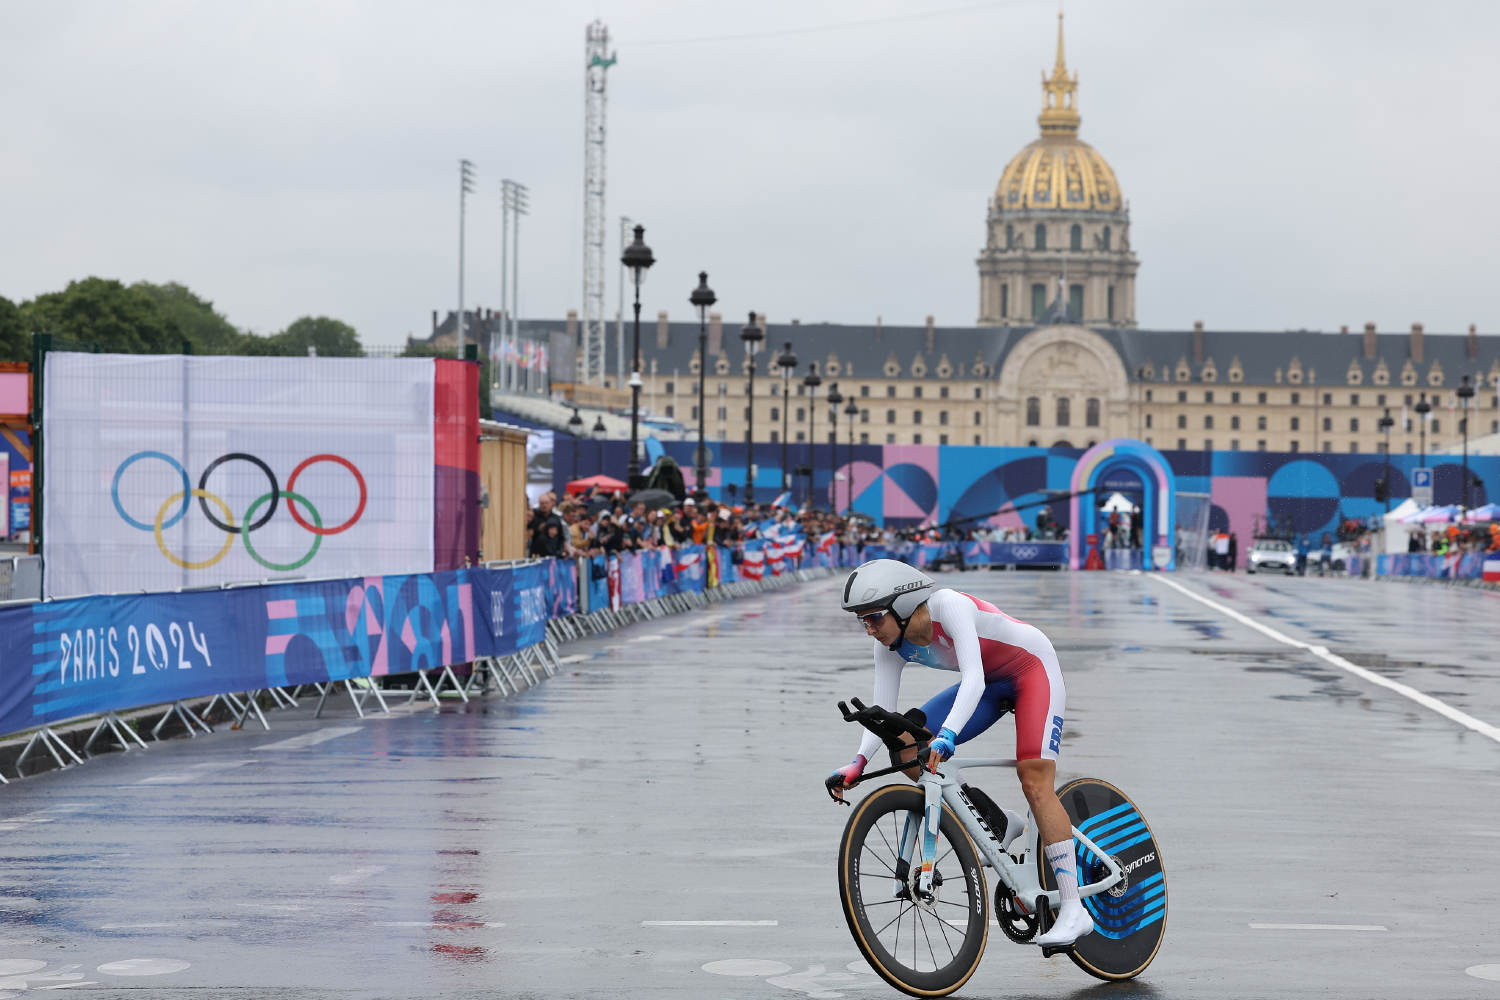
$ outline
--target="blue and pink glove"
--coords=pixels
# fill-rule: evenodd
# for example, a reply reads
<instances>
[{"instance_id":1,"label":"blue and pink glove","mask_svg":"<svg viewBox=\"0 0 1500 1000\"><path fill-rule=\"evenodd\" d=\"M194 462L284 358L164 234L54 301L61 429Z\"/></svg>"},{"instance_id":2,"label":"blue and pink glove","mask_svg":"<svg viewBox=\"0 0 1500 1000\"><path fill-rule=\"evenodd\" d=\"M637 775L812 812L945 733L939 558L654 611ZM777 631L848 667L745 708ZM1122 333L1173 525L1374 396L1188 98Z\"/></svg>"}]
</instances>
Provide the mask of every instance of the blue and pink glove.
<instances>
[{"instance_id":1,"label":"blue and pink glove","mask_svg":"<svg viewBox=\"0 0 1500 1000\"><path fill-rule=\"evenodd\" d=\"M947 728L943 728L930 744L930 753L940 761L944 761L952 757L956 750L957 734Z\"/></svg>"},{"instance_id":2,"label":"blue and pink glove","mask_svg":"<svg viewBox=\"0 0 1500 1000\"><path fill-rule=\"evenodd\" d=\"M845 785L853 785L859 780L867 764L867 760L864 755L858 754L850 764L833 772L829 777L842 776Z\"/></svg>"}]
</instances>

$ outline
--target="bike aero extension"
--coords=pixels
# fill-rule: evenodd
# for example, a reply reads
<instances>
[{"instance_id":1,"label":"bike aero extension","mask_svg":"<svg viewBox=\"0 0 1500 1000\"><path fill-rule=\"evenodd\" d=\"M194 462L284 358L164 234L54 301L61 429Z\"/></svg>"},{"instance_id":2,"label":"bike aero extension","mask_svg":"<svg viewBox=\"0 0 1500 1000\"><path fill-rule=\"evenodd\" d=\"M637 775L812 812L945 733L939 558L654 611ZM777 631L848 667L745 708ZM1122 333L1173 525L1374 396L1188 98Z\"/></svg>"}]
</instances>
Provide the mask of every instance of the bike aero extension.
<instances>
[{"instance_id":1,"label":"bike aero extension","mask_svg":"<svg viewBox=\"0 0 1500 1000\"><path fill-rule=\"evenodd\" d=\"M959 989L978 970L992 917L984 867L995 872L994 921L1009 940L1025 945L1050 928L1060 897L1043 855L1034 819L1029 815L1023 840L1004 835L1015 855L1005 851L984 804L975 802L956 778L961 768L1015 767L1015 760L953 757L932 771L925 768L932 736L919 709L899 715L876 706L866 707L857 698L838 705L846 721L858 723L881 738L890 753L892 767L864 773L860 781L920 768L914 785L888 784L875 789L853 808L841 839L838 868L841 902L853 939L873 969L891 985L914 997L945 996ZM1167 909L1165 872L1155 838L1141 813L1123 792L1102 780L1081 777L1057 792L1073 826L1080 896L1095 925L1094 932L1065 947L1041 950L1044 958L1063 951L1084 971L1102 980L1125 980L1139 975L1155 957L1164 933ZM828 778L829 794L840 777Z\"/></svg>"}]
</instances>

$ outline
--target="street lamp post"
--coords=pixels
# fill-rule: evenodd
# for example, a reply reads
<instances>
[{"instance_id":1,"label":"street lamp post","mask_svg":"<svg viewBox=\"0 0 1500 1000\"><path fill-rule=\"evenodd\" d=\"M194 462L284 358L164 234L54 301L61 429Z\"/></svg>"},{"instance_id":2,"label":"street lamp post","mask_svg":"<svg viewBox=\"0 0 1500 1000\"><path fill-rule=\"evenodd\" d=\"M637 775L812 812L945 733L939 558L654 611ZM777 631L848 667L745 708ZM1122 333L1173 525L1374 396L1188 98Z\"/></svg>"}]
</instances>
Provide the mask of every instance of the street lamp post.
<instances>
[{"instance_id":1,"label":"street lamp post","mask_svg":"<svg viewBox=\"0 0 1500 1000\"><path fill-rule=\"evenodd\" d=\"M749 321L739 334L745 346L748 372L748 404L746 408L747 416L745 504L748 510L754 499L754 480L756 472L753 455L754 378L756 371L755 355L758 351L760 342L764 339L764 333L756 321L756 314L752 311L749 315Z\"/></svg>"},{"instance_id":2,"label":"street lamp post","mask_svg":"<svg viewBox=\"0 0 1500 1000\"><path fill-rule=\"evenodd\" d=\"M855 418L859 412L860 408L851 392L844 410L848 420L848 467L846 493L846 513L852 513L852 497L854 466L854 452Z\"/></svg>"},{"instance_id":3,"label":"street lamp post","mask_svg":"<svg viewBox=\"0 0 1500 1000\"><path fill-rule=\"evenodd\" d=\"M601 414L596 418L596 422L591 431L592 436L596 442L596 446L599 470L599 475L603 476L603 443L607 435L607 429L603 423Z\"/></svg>"},{"instance_id":4,"label":"street lamp post","mask_svg":"<svg viewBox=\"0 0 1500 1000\"><path fill-rule=\"evenodd\" d=\"M639 398L642 382L640 373L641 365L640 342L640 288L647 271L655 262L651 249L643 242L644 226L638 225L634 227L634 241L625 250L621 257L622 264L631 271L634 288L634 324L632 365L629 383L632 395L630 449L627 470L627 486L633 491L645 488L645 477L641 475L638 450Z\"/></svg>"},{"instance_id":5,"label":"street lamp post","mask_svg":"<svg viewBox=\"0 0 1500 1000\"><path fill-rule=\"evenodd\" d=\"M837 493L837 421L840 405L845 399L838 390L838 383L830 383L830 388L827 398L830 408L831 431L830 436L830 509L836 516L838 512Z\"/></svg>"},{"instance_id":6,"label":"street lamp post","mask_svg":"<svg viewBox=\"0 0 1500 1000\"><path fill-rule=\"evenodd\" d=\"M1463 375L1462 384L1455 392L1459 398L1462 414L1460 425L1463 435L1463 487L1460 513L1461 517L1469 508L1469 491L1470 485L1467 461L1468 415L1471 400L1475 394L1475 388L1471 384L1470 375Z\"/></svg>"},{"instance_id":7,"label":"street lamp post","mask_svg":"<svg viewBox=\"0 0 1500 1000\"><path fill-rule=\"evenodd\" d=\"M792 342L784 342L784 350L775 363L781 368L783 378L782 397L782 416L783 420L782 437L782 491L790 491L792 487L792 477L789 465L789 428L790 390L791 376L799 361L792 349Z\"/></svg>"},{"instance_id":8,"label":"street lamp post","mask_svg":"<svg viewBox=\"0 0 1500 1000\"><path fill-rule=\"evenodd\" d=\"M1386 513L1390 512L1390 490L1391 482L1390 459L1390 437L1395 421L1390 412L1390 408L1386 407L1383 415L1378 422L1379 428L1386 436L1385 449L1385 472L1382 484Z\"/></svg>"},{"instance_id":9,"label":"street lamp post","mask_svg":"<svg viewBox=\"0 0 1500 1000\"><path fill-rule=\"evenodd\" d=\"M816 438L815 433L816 399L816 389L822 383L818 373L818 364L815 360L810 365L809 373L803 378L802 383L807 388L809 423L808 439L809 447L807 469L808 484L806 505L812 507L816 468L815 453Z\"/></svg>"},{"instance_id":10,"label":"street lamp post","mask_svg":"<svg viewBox=\"0 0 1500 1000\"><path fill-rule=\"evenodd\" d=\"M1419 467L1426 468L1425 455L1425 436L1427 420L1432 408L1431 404L1426 400L1426 393L1422 391L1418 403L1413 407L1419 418L1420 456Z\"/></svg>"},{"instance_id":11,"label":"street lamp post","mask_svg":"<svg viewBox=\"0 0 1500 1000\"><path fill-rule=\"evenodd\" d=\"M572 415L567 424L568 429L573 438L573 446L572 479L576 481L579 477L579 450L578 443L582 432L583 422L576 407L574 407Z\"/></svg>"},{"instance_id":12,"label":"street lamp post","mask_svg":"<svg viewBox=\"0 0 1500 1000\"><path fill-rule=\"evenodd\" d=\"M700 320L698 398L698 441L694 456L696 487L695 491L700 501L706 496L706 484L708 477L708 453L705 442L705 387L708 368L706 348L707 344L706 322L708 309L717 301L715 294L707 284L707 272L700 272L700 284L690 294L690 303L697 309Z\"/></svg>"}]
</instances>

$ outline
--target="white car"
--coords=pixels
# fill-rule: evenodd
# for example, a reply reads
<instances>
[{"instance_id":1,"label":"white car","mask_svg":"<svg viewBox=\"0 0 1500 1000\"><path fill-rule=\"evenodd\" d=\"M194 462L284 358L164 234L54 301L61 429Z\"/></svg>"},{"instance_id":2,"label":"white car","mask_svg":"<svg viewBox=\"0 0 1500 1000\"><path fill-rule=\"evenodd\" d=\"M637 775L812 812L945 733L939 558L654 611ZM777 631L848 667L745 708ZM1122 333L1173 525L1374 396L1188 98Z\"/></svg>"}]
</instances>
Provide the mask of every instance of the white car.
<instances>
[{"instance_id":1,"label":"white car","mask_svg":"<svg viewBox=\"0 0 1500 1000\"><path fill-rule=\"evenodd\" d=\"M1247 573L1252 574L1262 571L1280 571L1288 575L1294 575L1296 566L1296 554L1290 543L1277 539L1256 539L1252 547L1247 564Z\"/></svg>"}]
</instances>

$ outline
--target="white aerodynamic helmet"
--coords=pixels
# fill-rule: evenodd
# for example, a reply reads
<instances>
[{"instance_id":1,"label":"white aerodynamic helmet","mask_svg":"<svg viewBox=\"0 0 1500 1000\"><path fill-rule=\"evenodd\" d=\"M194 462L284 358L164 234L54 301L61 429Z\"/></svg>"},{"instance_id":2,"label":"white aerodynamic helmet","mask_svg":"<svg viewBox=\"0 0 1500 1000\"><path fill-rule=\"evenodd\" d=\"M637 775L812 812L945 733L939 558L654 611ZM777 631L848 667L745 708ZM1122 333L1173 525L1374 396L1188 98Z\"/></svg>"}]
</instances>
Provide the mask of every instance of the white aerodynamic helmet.
<instances>
[{"instance_id":1,"label":"white aerodynamic helmet","mask_svg":"<svg viewBox=\"0 0 1500 1000\"><path fill-rule=\"evenodd\" d=\"M889 559L876 559L860 565L847 579L841 603L843 610L853 612L880 609L890 610L903 625L930 596L935 584L933 580L914 567L900 561Z\"/></svg>"}]
</instances>

